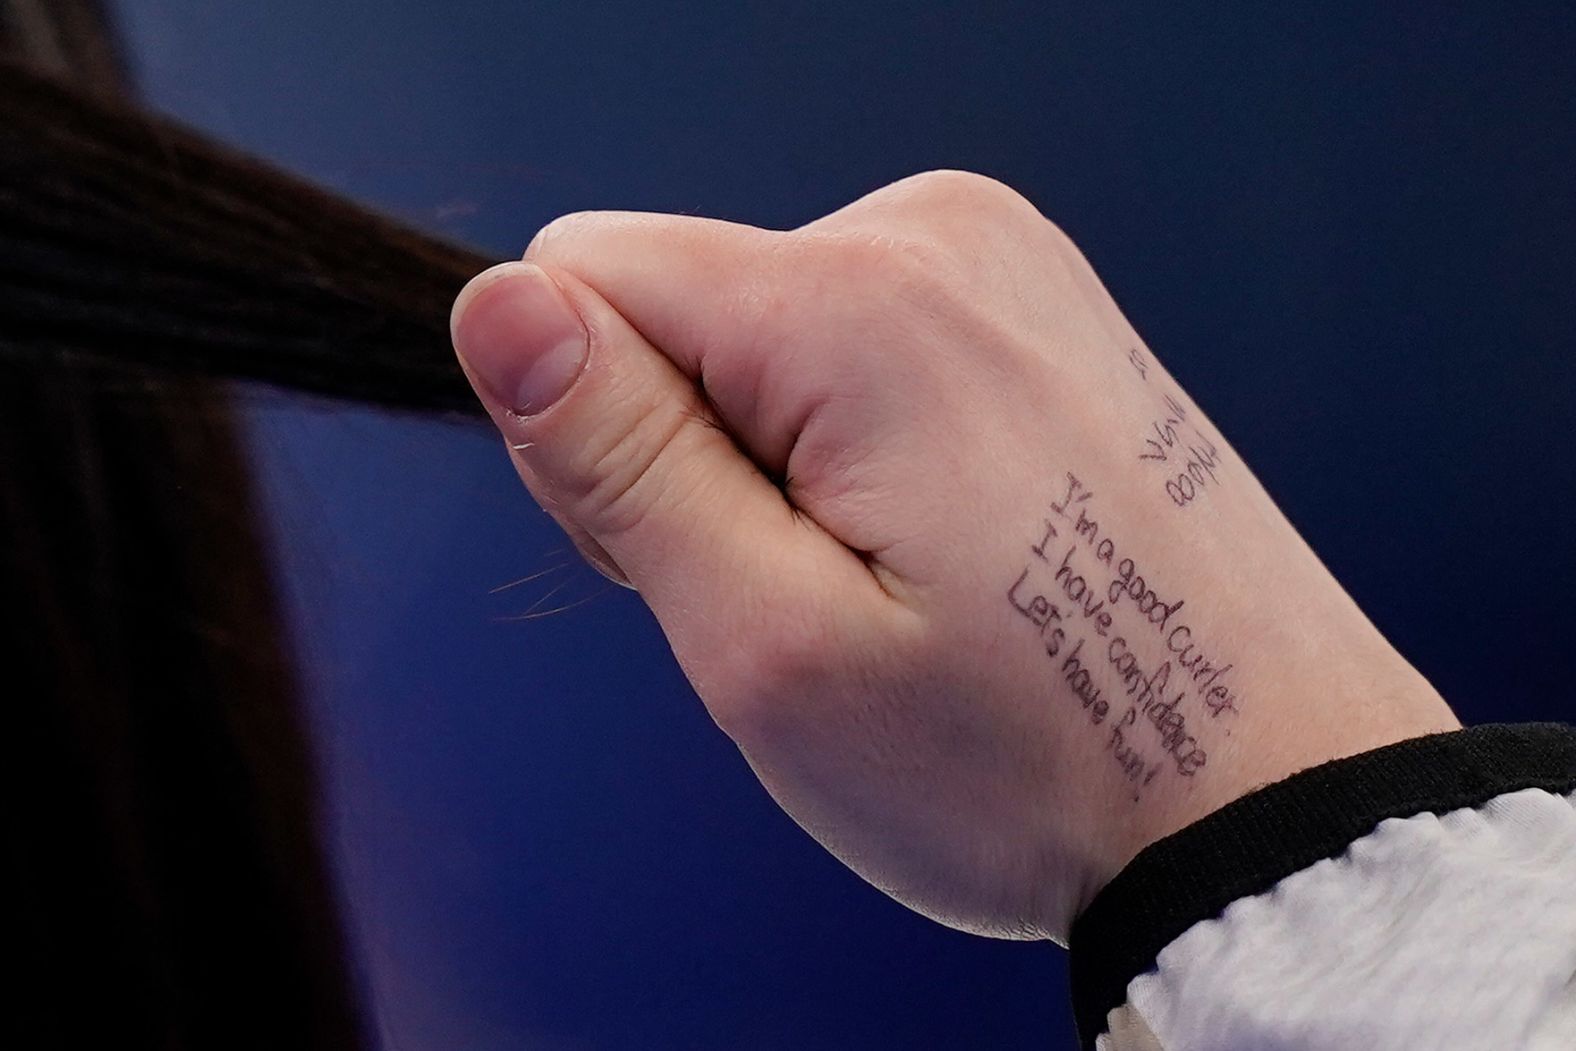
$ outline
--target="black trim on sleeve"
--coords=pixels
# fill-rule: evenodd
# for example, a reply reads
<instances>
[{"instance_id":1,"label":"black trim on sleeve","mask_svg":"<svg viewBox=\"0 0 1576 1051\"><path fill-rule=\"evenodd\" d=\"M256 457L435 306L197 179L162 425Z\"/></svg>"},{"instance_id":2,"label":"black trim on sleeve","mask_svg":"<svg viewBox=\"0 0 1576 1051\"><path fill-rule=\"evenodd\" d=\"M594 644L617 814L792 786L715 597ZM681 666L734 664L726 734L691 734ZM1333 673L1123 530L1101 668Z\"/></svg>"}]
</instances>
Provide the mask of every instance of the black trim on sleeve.
<instances>
[{"instance_id":1,"label":"black trim on sleeve","mask_svg":"<svg viewBox=\"0 0 1576 1051\"><path fill-rule=\"evenodd\" d=\"M1500 794L1536 787L1563 795L1576 789L1576 727L1555 723L1487 725L1411 739L1319 765L1252 792L1145 848L1101 890L1071 928L1069 966L1074 1013L1082 1047L1092 1051L1110 1011L1125 1002L1130 981L1154 967L1159 951L1195 924L1216 916L1237 899L1262 893L1290 874L1339 854L1387 818L1480 806Z\"/></svg>"}]
</instances>

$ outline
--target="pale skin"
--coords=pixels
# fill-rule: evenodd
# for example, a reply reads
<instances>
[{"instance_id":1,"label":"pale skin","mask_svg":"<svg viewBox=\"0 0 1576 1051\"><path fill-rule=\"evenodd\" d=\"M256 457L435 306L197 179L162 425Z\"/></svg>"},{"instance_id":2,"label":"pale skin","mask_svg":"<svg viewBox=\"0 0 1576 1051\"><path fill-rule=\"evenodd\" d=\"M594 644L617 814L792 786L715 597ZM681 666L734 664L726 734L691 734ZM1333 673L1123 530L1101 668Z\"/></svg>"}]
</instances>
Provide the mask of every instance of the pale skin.
<instances>
[{"instance_id":1,"label":"pale skin","mask_svg":"<svg viewBox=\"0 0 1576 1051\"><path fill-rule=\"evenodd\" d=\"M652 610L698 696L783 810L852 870L899 901L945 925L989 936L1065 940L1073 918L1140 849L1257 787L1329 759L1461 725L1434 689L1384 639L1287 521L1239 457L1136 333L1076 247L1022 195L984 176L941 170L899 180L797 230L776 231L688 216L617 212L573 213L543 228L523 257L474 278L454 305L455 345L525 484L595 566L632 586ZM1216 672L1213 713L1202 672L1175 704L1191 743L1156 710L1135 720L1117 652L1147 671L1206 650ZM587 360L558 401L521 405L516 380L538 344L566 334L587 340ZM1187 500L1165 483L1189 469L1177 433L1212 450L1208 471L1194 465ZM1137 566L1147 583L1108 599L1122 556ZM1074 525L1080 505L1116 547L1102 551ZM1072 474L1092 498L1058 516ZM1065 657L1079 638L1087 676L1070 679ZM1055 570L1069 552L1090 593ZM1028 601L1032 592L1057 605L1057 620ZM1029 549L1059 526L1042 559ZM1110 710L1096 721L1093 689Z\"/></svg>"}]
</instances>

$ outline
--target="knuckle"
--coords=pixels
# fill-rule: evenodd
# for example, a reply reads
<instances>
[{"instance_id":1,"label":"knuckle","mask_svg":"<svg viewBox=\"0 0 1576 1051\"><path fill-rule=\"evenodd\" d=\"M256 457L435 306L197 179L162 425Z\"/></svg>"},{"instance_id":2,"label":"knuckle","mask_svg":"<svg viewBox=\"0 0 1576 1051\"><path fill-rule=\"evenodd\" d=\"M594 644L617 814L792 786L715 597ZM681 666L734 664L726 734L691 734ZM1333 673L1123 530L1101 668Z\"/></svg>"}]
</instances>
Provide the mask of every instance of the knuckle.
<instances>
[{"instance_id":1,"label":"knuckle","mask_svg":"<svg viewBox=\"0 0 1576 1051\"><path fill-rule=\"evenodd\" d=\"M1001 246L1016 243L1032 245L1035 251L1050 251L1059 256L1079 253L1071 238L1022 194L1001 181L979 173L952 169L940 169L916 174L889 186L916 221L949 232L954 240L971 244L980 252L982 245Z\"/></svg>"},{"instance_id":2,"label":"knuckle","mask_svg":"<svg viewBox=\"0 0 1576 1051\"><path fill-rule=\"evenodd\" d=\"M816 252L816 262L841 279L866 283L876 274L911 292L933 291L939 282L972 286L970 276L1026 250L1062 253L1066 238L1019 192L990 176L958 169L937 169L912 175L883 187L845 213L834 213L825 225L806 227L803 243Z\"/></svg>"},{"instance_id":3,"label":"knuckle","mask_svg":"<svg viewBox=\"0 0 1576 1051\"><path fill-rule=\"evenodd\" d=\"M683 456L682 447L698 427L693 407L666 399L655 399L642 404L624 406L624 412L609 411L605 425L579 443L574 462L560 475L564 479L556 496L568 506L570 517L593 534L613 538L637 529L668 485L653 485L651 479L659 475L674 483L685 473L669 467L675 456Z\"/></svg>"},{"instance_id":4,"label":"knuckle","mask_svg":"<svg viewBox=\"0 0 1576 1051\"><path fill-rule=\"evenodd\" d=\"M795 626L779 630L755 646L751 656L755 680L764 696L780 696L804 690L823 664L827 650L818 633L804 627Z\"/></svg>"},{"instance_id":5,"label":"knuckle","mask_svg":"<svg viewBox=\"0 0 1576 1051\"><path fill-rule=\"evenodd\" d=\"M717 688L709 706L715 721L737 744L761 746L784 735L784 723L803 707L795 700L812 689L825 673L829 653L818 632L798 626L764 632L756 640L723 648L728 656L717 680Z\"/></svg>"},{"instance_id":6,"label":"knuckle","mask_svg":"<svg viewBox=\"0 0 1576 1051\"><path fill-rule=\"evenodd\" d=\"M522 256L523 259L529 259L541 253L550 242L558 243L566 239L575 232L595 223L599 220L603 213L593 210L581 210L559 216L540 228L528 244Z\"/></svg>"},{"instance_id":7,"label":"knuckle","mask_svg":"<svg viewBox=\"0 0 1576 1051\"><path fill-rule=\"evenodd\" d=\"M1021 194L997 179L980 173L957 169L937 169L919 173L896 182L889 188L917 205L953 209L982 210L1004 208L1019 210L1024 206L1033 207Z\"/></svg>"}]
</instances>

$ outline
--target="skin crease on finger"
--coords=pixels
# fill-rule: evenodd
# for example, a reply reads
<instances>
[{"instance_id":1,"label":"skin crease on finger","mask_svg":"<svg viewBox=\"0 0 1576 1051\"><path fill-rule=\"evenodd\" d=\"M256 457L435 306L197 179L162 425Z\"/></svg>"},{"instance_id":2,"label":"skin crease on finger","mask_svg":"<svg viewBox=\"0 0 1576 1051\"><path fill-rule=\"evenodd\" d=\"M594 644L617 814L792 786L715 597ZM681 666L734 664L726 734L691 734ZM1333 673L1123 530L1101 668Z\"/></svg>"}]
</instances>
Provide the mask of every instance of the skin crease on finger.
<instances>
[{"instance_id":1,"label":"skin crease on finger","mask_svg":"<svg viewBox=\"0 0 1576 1051\"><path fill-rule=\"evenodd\" d=\"M672 604L663 624L683 668L774 798L809 833L876 887L941 923L987 935L1063 939L1074 915L1141 848L1256 787L1326 760L1459 724L1441 698L1380 635L1298 535L1224 437L1144 345L1071 242L1014 191L981 176L942 171L899 181L796 231L776 232L679 216L584 212L545 227L526 255L589 286L704 391L739 447L768 476L781 475L798 515L863 556L887 591L879 602L812 587L813 605L785 607L764 580L747 616L727 617ZM641 552L585 534L641 581ZM517 451L523 480L540 499L550 495L529 448ZM568 440L528 421L506 440ZM772 564L765 558L736 568L742 586ZM576 529L572 508L558 506L554 517ZM593 346L591 358L634 351Z\"/></svg>"}]
</instances>

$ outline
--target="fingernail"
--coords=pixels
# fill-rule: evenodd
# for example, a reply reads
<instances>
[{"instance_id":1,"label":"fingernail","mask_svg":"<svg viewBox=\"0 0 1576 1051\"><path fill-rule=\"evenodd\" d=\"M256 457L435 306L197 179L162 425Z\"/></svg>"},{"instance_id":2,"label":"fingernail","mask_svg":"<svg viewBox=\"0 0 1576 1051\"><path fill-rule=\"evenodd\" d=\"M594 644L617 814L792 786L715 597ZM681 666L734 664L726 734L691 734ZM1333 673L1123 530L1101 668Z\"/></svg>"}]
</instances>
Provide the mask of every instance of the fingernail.
<instances>
[{"instance_id":1,"label":"fingernail","mask_svg":"<svg viewBox=\"0 0 1576 1051\"><path fill-rule=\"evenodd\" d=\"M454 344L484 398L521 416L538 414L562 398L583 369L587 355L587 337L584 325L555 283L539 268L529 263L513 262L498 265L473 278L456 300L450 328Z\"/></svg>"},{"instance_id":2,"label":"fingernail","mask_svg":"<svg viewBox=\"0 0 1576 1051\"><path fill-rule=\"evenodd\" d=\"M601 545L593 539L586 537L584 539L576 538L573 542L589 565L608 580L630 590L635 590L634 586Z\"/></svg>"}]
</instances>

